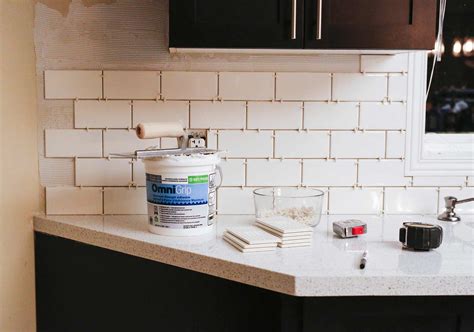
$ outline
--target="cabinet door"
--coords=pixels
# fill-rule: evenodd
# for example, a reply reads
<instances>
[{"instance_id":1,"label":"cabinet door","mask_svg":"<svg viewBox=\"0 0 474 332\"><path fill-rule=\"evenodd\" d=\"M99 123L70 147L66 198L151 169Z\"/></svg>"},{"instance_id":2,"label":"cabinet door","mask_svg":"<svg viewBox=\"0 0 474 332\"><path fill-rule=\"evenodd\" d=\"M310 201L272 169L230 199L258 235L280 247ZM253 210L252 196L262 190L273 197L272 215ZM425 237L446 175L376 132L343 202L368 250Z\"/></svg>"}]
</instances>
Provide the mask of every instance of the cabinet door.
<instances>
[{"instance_id":1,"label":"cabinet door","mask_svg":"<svg viewBox=\"0 0 474 332\"><path fill-rule=\"evenodd\" d=\"M179 48L282 48L287 49L303 47L303 0L170 0L170 38L169 46Z\"/></svg>"},{"instance_id":2,"label":"cabinet door","mask_svg":"<svg viewBox=\"0 0 474 332\"><path fill-rule=\"evenodd\" d=\"M322 49L432 49L434 45L436 28L436 0L305 0L305 48Z\"/></svg>"}]
</instances>

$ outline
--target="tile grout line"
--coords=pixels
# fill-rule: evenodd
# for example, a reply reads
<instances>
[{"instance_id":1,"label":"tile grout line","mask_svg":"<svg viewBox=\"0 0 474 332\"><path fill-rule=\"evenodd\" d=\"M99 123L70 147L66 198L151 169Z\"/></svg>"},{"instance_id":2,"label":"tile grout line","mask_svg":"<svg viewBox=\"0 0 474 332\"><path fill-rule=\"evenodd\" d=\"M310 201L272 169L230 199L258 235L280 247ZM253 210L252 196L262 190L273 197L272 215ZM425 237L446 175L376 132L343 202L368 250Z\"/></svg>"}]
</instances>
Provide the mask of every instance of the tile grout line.
<instances>
[{"instance_id":1,"label":"tile grout line","mask_svg":"<svg viewBox=\"0 0 474 332\"><path fill-rule=\"evenodd\" d=\"M331 80L330 87L330 99L332 102L333 98L334 84L334 73L330 73Z\"/></svg>"},{"instance_id":2,"label":"tile grout line","mask_svg":"<svg viewBox=\"0 0 474 332\"><path fill-rule=\"evenodd\" d=\"M276 96L277 90L276 92L277 86L277 74L276 72L272 73L274 74L273 87L273 100L276 100Z\"/></svg>"},{"instance_id":3,"label":"tile grout line","mask_svg":"<svg viewBox=\"0 0 474 332\"><path fill-rule=\"evenodd\" d=\"M247 158L243 160L245 161L244 165L244 174L245 178L244 179L244 184L246 188L248 185L248 160Z\"/></svg>"},{"instance_id":4,"label":"tile grout line","mask_svg":"<svg viewBox=\"0 0 474 332\"><path fill-rule=\"evenodd\" d=\"M248 117L249 117L248 114L249 113L248 108L248 101L245 101L245 114L246 112L245 117L245 129L248 129L248 120L249 122Z\"/></svg>"},{"instance_id":5,"label":"tile grout line","mask_svg":"<svg viewBox=\"0 0 474 332\"><path fill-rule=\"evenodd\" d=\"M191 102L189 99L188 103L187 114L188 112L187 116L188 120L188 125L186 129L188 129L188 130L192 128L191 119Z\"/></svg>"},{"instance_id":6,"label":"tile grout line","mask_svg":"<svg viewBox=\"0 0 474 332\"><path fill-rule=\"evenodd\" d=\"M385 205L386 195L385 191L386 187L384 186L383 185L382 190L381 209L382 214L385 214Z\"/></svg>"},{"instance_id":7,"label":"tile grout line","mask_svg":"<svg viewBox=\"0 0 474 332\"><path fill-rule=\"evenodd\" d=\"M105 79L104 81L105 72L103 69L101 72L101 78L102 86L101 84L102 89L101 94L102 94L102 98L100 99L104 99L105 93Z\"/></svg>"},{"instance_id":8,"label":"tile grout line","mask_svg":"<svg viewBox=\"0 0 474 332\"><path fill-rule=\"evenodd\" d=\"M305 103L303 100L301 107L302 114L301 117L301 128L304 129L305 129Z\"/></svg>"},{"instance_id":9,"label":"tile grout line","mask_svg":"<svg viewBox=\"0 0 474 332\"><path fill-rule=\"evenodd\" d=\"M273 130L272 133L272 158L276 159L275 158L276 142L276 130Z\"/></svg>"}]
</instances>

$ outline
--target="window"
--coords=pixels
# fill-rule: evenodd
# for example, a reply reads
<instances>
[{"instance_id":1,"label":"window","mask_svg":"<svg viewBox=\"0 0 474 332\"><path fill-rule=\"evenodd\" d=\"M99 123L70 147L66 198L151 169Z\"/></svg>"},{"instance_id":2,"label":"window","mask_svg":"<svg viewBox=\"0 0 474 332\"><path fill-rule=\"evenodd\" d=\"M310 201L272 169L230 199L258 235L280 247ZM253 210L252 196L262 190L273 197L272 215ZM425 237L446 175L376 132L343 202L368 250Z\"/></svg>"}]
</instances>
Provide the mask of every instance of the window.
<instances>
[{"instance_id":1,"label":"window","mask_svg":"<svg viewBox=\"0 0 474 332\"><path fill-rule=\"evenodd\" d=\"M474 22L474 0L448 0L446 4L446 10L444 22L442 52L442 61L436 63L431 86L426 105L426 114L425 129L427 133L459 133L474 132ZM428 80L431 73L434 55L430 54L428 61Z\"/></svg>"},{"instance_id":2,"label":"window","mask_svg":"<svg viewBox=\"0 0 474 332\"><path fill-rule=\"evenodd\" d=\"M473 48L474 36L474 0L447 0L443 32L444 36L443 45L444 52L441 62L436 63L435 69L428 98L426 98L426 89L433 63L433 55L425 52L415 52L409 54L408 108L408 116L406 146L406 174L422 176L463 176L474 175L474 52Z\"/></svg>"}]
</instances>

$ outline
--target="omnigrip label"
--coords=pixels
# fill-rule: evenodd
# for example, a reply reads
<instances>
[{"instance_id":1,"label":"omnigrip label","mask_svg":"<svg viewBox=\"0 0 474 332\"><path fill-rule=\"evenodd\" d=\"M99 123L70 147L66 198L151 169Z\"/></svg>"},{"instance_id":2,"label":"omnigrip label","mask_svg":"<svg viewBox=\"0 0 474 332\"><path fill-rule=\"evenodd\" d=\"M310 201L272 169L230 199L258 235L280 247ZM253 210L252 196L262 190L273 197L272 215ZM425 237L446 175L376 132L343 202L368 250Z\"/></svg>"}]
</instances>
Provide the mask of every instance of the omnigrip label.
<instances>
[{"instance_id":1,"label":"omnigrip label","mask_svg":"<svg viewBox=\"0 0 474 332\"><path fill-rule=\"evenodd\" d=\"M209 189L208 182L208 175L188 176L188 183L182 183L180 180L179 183L163 183L162 177L158 176L148 176L151 174L147 174L147 179L146 183L147 189L147 201L150 203L164 205L178 205L182 206L187 205L199 205L208 204Z\"/></svg>"}]
</instances>

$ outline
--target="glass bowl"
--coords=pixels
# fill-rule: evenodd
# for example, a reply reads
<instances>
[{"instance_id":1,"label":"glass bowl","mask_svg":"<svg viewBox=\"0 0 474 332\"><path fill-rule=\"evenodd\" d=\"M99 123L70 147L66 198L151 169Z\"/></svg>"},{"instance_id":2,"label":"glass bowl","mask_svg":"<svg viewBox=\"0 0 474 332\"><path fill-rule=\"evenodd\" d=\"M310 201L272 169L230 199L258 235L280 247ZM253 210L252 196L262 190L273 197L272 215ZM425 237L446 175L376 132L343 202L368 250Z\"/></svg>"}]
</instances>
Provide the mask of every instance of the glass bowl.
<instances>
[{"instance_id":1,"label":"glass bowl","mask_svg":"<svg viewBox=\"0 0 474 332\"><path fill-rule=\"evenodd\" d=\"M324 195L324 191L308 188L267 187L269 188L258 188L253 191L254 195L255 211L257 218L262 218L276 216L285 216L303 224L313 227L319 224L321 218L321 214Z\"/></svg>"}]
</instances>

